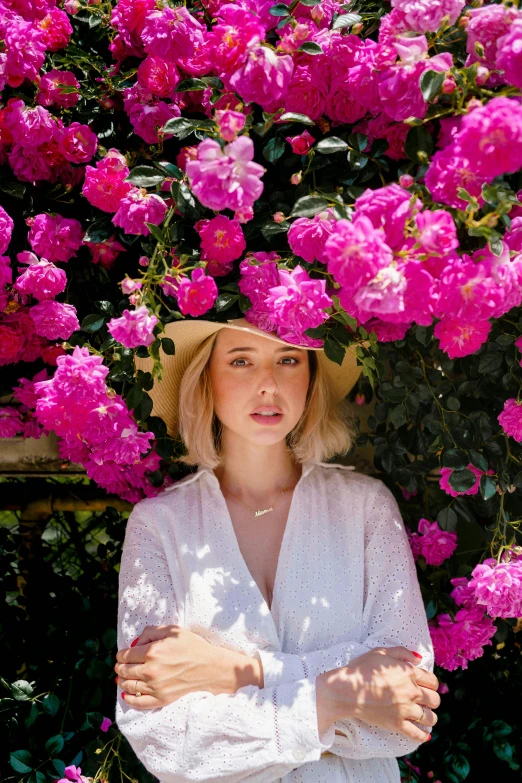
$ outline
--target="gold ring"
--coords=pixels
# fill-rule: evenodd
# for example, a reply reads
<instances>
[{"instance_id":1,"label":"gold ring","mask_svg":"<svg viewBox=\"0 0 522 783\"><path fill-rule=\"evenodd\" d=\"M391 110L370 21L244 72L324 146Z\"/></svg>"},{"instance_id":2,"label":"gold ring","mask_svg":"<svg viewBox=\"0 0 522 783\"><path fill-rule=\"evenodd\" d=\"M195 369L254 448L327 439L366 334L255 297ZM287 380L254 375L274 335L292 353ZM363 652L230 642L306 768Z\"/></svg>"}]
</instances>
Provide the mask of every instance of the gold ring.
<instances>
[{"instance_id":1,"label":"gold ring","mask_svg":"<svg viewBox=\"0 0 522 783\"><path fill-rule=\"evenodd\" d=\"M142 695L140 691L139 692L137 685L138 687L138 681L134 681L136 682L135 695L137 697L138 697Z\"/></svg>"}]
</instances>

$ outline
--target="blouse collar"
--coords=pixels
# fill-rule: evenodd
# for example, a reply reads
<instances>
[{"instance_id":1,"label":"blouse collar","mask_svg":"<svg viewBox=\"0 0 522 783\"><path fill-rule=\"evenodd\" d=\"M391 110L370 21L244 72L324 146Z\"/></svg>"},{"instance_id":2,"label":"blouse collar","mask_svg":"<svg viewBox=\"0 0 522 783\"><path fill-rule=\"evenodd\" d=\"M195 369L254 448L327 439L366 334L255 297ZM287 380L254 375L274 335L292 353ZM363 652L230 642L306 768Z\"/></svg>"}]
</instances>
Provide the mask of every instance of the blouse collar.
<instances>
[{"instance_id":1,"label":"blouse collar","mask_svg":"<svg viewBox=\"0 0 522 783\"><path fill-rule=\"evenodd\" d=\"M302 463L302 472L299 480L304 479L311 471L317 464L326 464L312 460L308 460ZM210 477L214 479L217 483L218 480L212 468L204 463L199 463L197 472L193 475L198 477L206 473L210 474Z\"/></svg>"}]
</instances>

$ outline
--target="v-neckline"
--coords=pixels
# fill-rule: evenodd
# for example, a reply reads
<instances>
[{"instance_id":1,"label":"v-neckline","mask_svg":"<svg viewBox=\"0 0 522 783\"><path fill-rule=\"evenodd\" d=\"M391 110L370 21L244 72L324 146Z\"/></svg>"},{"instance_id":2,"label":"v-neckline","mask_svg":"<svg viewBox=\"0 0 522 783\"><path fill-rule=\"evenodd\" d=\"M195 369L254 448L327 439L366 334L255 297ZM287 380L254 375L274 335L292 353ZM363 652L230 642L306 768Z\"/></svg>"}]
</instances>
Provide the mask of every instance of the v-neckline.
<instances>
[{"instance_id":1,"label":"v-neckline","mask_svg":"<svg viewBox=\"0 0 522 783\"><path fill-rule=\"evenodd\" d=\"M238 540L228 506L217 477L212 469L207 468L207 470L215 482L217 491L222 505L226 521L227 531L230 535L237 557L244 571L254 585L260 599L265 612L271 619L274 627L277 630L275 619L272 611L275 605L283 557L289 536L289 530L293 521L294 512L293 514L295 495L297 490L302 481L308 474L312 466L308 469L309 463L304 462L302 467L302 471L298 481L294 488L292 498L290 504L277 560L272 597L271 606L269 606L257 582L254 578L241 551Z\"/></svg>"}]
</instances>

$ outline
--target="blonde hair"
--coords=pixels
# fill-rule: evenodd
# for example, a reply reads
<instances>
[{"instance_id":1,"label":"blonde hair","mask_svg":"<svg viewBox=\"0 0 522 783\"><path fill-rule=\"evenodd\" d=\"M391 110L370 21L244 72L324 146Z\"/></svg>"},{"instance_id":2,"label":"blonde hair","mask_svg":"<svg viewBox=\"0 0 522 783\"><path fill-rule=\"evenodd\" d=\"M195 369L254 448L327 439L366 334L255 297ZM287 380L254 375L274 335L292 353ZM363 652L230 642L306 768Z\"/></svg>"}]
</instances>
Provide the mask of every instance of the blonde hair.
<instances>
[{"instance_id":1,"label":"blonde hair","mask_svg":"<svg viewBox=\"0 0 522 783\"><path fill-rule=\"evenodd\" d=\"M313 461L326 461L337 455L344 455L351 449L354 438L354 425L351 405L345 398L339 404L333 400L327 378L318 362L314 351L307 351L310 362L310 380L303 414L294 428L286 437L287 445L298 462ZM214 411L209 365L218 331L204 341L198 348L193 359L184 372L180 386L178 416L178 429L187 453L175 460L191 467L202 463L214 468L222 464L220 453L220 440L222 426Z\"/></svg>"}]
</instances>

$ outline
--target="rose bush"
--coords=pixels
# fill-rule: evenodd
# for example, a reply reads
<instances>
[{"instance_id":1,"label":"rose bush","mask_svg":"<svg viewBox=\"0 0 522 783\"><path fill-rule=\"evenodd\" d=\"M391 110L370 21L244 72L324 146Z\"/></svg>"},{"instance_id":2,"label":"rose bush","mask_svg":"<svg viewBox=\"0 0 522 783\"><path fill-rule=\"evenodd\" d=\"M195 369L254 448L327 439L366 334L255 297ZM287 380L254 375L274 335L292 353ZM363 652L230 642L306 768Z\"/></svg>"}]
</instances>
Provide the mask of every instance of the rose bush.
<instances>
[{"instance_id":1,"label":"rose bush","mask_svg":"<svg viewBox=\"0 0 522 783\"><path fill-rule=\"evenodd\" d=\"M522 486L521 304L522 298L522 103L520 68L522 12L514 5L453 0L392 0L390 7L371 0L301 0L297 2L196 0L188 2L65 0L0 0L0 196L0 361L3 393L12 399L0 408L0 437L58 435L61 458L83 464L90 481L132 503L155 494L178 477L180 445L168 437L164 423L152 414L150 390L174 344L161 334L166 323L185 317L218 319L240 317L293 343L322 346L331 360L340 363L347 347L354 344L364 373L355 393L375 407L357 443L373 445L376 468L401 497L425 598L438 668L460 675L516 643L521 602L520 493ZM449 761L444 779L462 781L467 775L465 763ZM134 372L133 354L154 359L153 373ZM517 771L516 753L497 746L494 753Z\"/></svg>"}]
</instances>

